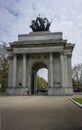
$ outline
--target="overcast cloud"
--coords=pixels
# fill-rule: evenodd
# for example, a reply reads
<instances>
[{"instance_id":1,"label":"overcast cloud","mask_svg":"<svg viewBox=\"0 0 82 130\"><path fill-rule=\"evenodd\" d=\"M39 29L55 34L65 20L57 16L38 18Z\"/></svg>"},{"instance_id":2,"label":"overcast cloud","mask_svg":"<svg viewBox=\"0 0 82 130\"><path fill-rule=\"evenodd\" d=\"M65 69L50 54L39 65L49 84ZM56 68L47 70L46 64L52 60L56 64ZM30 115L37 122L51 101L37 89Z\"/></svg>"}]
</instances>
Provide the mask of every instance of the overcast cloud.
<instances>
[{"instance_id":1,"label":"overcast cloud","mask_svg":"<svg viewBox=\"0 0 82 130\"><path fill-rule=\"evenodd\" d=\"M31 30L29 27L30 24L32 19L34 19L39 15L37 14L41 14L42 17L47 17L51 22L51 20L53 21L51 25L50 31L55 32L63 32L63 38L68 40L68 42L74 43L76 44L73 52L72 61L72 65L79 63L82 63L82 0L0 0L0 44L4 43L3 42L3 41L9 43L7 42L16 41L17 39L17 35L23 33L21 34L26 34L32 31Z\"/></svg>"}]
</instances>

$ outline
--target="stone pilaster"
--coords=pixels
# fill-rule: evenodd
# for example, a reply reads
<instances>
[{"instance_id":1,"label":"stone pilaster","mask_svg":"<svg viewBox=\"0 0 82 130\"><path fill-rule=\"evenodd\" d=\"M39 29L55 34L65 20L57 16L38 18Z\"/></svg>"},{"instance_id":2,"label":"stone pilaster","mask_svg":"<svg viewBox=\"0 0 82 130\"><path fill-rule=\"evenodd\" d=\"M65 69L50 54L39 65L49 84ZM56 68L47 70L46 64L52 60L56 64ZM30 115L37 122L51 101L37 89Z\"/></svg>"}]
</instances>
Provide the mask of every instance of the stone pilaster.
<instances>
[{"instance_id":1,"label":"stone pilaster","mask_svg":"<svg viewBox=\"0 0 82 130\"><path fill-rule=\"evenodd\" d=\"M64 70L65 74L64 72L65 76L65 87L69 87L68 84L69 84L68 81L68 59L66 54L64 57Z\"/></svg>"},{"instance_id":2,"label":"stone pilaster","mask_svg":"<svg viewBox=\"0 0 82 130\"><path fill-rule=\"evenodd\" d=\"M16 54L14 54L13 61L13 87L16 87L16 70L17 58Z\"/></svg>"},{"instance_id":3,"label":"stone pilaster","mask_svg":"<svg viewBox=\"0 0 82 130\"><path fill-rule=\"evenodd\" d=\"M23 87L26 87L26 54L23 54L23 79L22 83Z\"/></svg>"},{"instance_id":4,"label":"stone pilaster","mask_svg":"<svg viewBox=\"0 0 82 130\"><path fill-rule=\"evenodd\" d=\"M28 73L28 86L29 94L31 94L31 74L32 76L30 66L29 64L28 70L29 68Z\"/></svg>"},{"instance_id":5,"label":"stone pilaster","mask_svg":"<svg viewBox=\"0 0 82 130\"><path fill-rule=\"evenodd\" d=\"M60 54L60 66L61 70L60 68L61 72L61 75L60 73L61 79L61 87L64 87L64 79L65 81L64 76L64 55L62 54Z\"/></svg>"},{"instance_id":6,"label":"stone pilaster","mask_svg":"<svg viewBox=\"0 0 82 130\"><path fill-rule=\"evenodd\" d=\"M36 90L37 84L37 74L35 70L34 73L34 94L36 94Z\"/></svg>"},{"instance_id":7,"label":"stone pilaster","mask_svg":"<svg viewBox=\"0 0 82 130\"><path fill-rule=\"evenodd\" d=\"M49 83L49 87L52 87L53 89L53 53L50 53L49 60L49 70L48 74L49 72L48 77Z\"/></svg>"},{"instance_id":8,"label":"stone pilaster","mask_svg":"<svg viewBox=\"0 0 82 130\"><path fill-rule=\"evenodd\" d=\"M72 87L72 75L71 62L71 55L66 56L68 57L68 81L69 87Z\"/></svg>"},{"instance_id":9,"label":"stone pilaster","mask_svg":"<svg viewBox=\"0 0 82 130\"><path fill-rule=\"evenodd\" d=\"M12 87L12 78L11 74L12 76L13 64L13 55L9 55L9 61L8 74L8 86L9 88Z\"/></svg>"}]
</instances>

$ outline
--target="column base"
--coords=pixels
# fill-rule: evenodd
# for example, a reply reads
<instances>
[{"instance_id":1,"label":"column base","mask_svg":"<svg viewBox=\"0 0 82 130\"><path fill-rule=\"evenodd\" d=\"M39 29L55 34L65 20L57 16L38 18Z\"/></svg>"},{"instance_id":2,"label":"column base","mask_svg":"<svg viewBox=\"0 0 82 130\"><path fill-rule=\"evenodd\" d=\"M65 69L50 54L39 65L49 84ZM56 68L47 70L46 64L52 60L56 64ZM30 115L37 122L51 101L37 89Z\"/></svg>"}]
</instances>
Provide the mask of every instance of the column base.
<instances>
[{"instance_id":1,"label":"column base","mask_svg":"<svg viewBox=\"0 0 82 130\"><path fill-rule=\"evenodd\" d=\"M7 87L7 94L10 95L15 95L20 96L25 95L29 95L29 91L28 88L21 88L23 87L19 88L20 87L16 88L9 87L8 89Z\"/></svg>"},{"instance_id":2,"label":"column base","mask_svg":"<svg viewBox=\"0 0 82 130\"><path fill-rule=\"evenodd\" d=\"M64 88L58 87L60 88L48 88L48 95L51 96L62 96L69 95L73 95L73 89L68 87L69 88Z\"/></svg>"},{"instance_id":3,"label":"column base","mask_svg":"<svg viewBox=\"0 0 82 130\"><path fill-rule=\"evenodd\" d=\"M60 88L62 87L58 88L53 88L49 87L48 89L47 87L48 93L48 95L51 96L62 96L69 95L73 95L73 88L69 87L71 88L67 87L68 88ZM7 87L7 94L10 95L15 95L19 96L26 95L31 95L31 94L28 88L18 88L20 87L16 88L9 87L8 89Z\"/></svg>"},{"instance_id":4,"label":"column base","mask_svg":"<svg viewBox=\"0 0 82 130\"><path fill-rule=\"evenodd\" d=\"M65 95L73 95L73 88L71 87L67 87L63 89L65 89Z\"/></svg>"},{"instance_id":5,"label":"column base","mask_svg":"<svg viewBox=\"0 0 82 130\"><path fill-rule=\"evenodd\" d=\"M60 96L65 95L65 93L64 88L48 88L48 95L51 96Z\"/></svg>"}]
</instances>

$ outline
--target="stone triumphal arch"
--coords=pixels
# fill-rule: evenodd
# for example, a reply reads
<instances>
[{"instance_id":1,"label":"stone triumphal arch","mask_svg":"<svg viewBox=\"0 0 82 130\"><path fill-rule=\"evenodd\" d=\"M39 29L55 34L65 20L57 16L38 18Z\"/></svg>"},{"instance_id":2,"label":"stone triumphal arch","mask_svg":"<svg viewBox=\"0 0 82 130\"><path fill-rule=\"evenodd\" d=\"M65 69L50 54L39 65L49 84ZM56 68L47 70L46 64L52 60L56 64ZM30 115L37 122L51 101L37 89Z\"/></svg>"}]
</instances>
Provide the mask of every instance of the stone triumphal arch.
<instances>
[{"instance_id":1,"label":"stone triumphal arch","mask_svg":"<svg viewBox=\"0 0 82 130\"><path fill-rule=\"evenodd\" d=\"M48 95L69 95L73 93L72 86L71 64L71 60L72 52L75 44L67 43L67 40L64 40L61 32L52 33L48 31L44 31L46 32L33 32L28 34L18 35L18 41L11 42L9 47L7 49L9 53L9 69L8 82L8 86L7 93L11 95L27 95L36 94L36 87L37 85L36 81L36 77L37 71L41 68L47 68L48 70L48 88L47 86Z\"/></svg>"}]
</instances>

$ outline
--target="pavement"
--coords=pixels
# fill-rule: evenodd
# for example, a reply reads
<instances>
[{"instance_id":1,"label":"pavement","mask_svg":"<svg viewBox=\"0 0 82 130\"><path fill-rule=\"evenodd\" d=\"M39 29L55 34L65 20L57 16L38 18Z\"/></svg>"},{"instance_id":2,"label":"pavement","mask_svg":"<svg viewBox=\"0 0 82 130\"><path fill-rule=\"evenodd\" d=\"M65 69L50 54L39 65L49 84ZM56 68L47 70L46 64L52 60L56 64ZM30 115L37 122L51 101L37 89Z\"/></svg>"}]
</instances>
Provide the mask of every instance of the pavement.
<instances>
[{"instance_id":1,"label":"pavement","mask_svg":"<svg viewBox=\"0 0 82 130\"><path fill-rule=\"evenodd\" d=\"M0 96L0 130L82 130L82 109L69 100L69 96ZM80 95L81 98L82 96L82 95ZM79 97L79 95L77 96ZM74 97L76 97L75 95Z\"/></svg>"}]
</instances>

